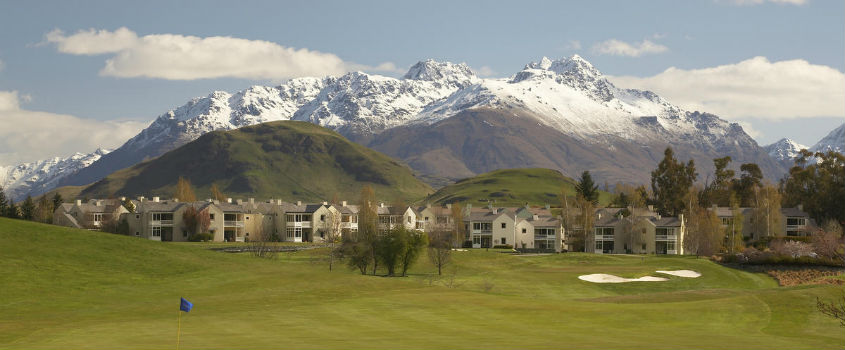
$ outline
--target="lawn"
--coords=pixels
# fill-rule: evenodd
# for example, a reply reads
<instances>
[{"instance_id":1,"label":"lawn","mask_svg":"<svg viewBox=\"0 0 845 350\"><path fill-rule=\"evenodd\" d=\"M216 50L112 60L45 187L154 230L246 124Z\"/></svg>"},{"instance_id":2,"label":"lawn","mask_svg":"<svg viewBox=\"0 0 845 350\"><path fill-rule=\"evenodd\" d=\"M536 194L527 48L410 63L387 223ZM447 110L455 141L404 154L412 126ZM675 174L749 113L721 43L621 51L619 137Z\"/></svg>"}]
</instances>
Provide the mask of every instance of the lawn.
<instances>
[{"instance_id":1,"label":"lawn","mask_svg":"<svg viewBox=\"0 0 845 350\"><path fill-rule=\"evenodd\" d=\"M175 347L179 296L194 302L194 310L182 317L181 348L462 348L615 348L660 349L668 348L833 349L845 346L845 334L836 321L815 312L815 297L834 299L842 287L822 286L779 287L769 276L725 268L707 260L688 257L603 256L573 253L541 256L514 256L496 251L474 250L455 253L454 263L441 278L423 257L406 278L363 276L343 266L330 272L317 250L281 254L275 260L211 251L206 244L172 244L0 218L0 348L95 348L154 349ZM660 269L691 269L704 274L695 280L671 276L669 281L619 284L593 284L576 279L580 274L609 273L627 277L647 276Z\"/></svg>"}]
</instances>

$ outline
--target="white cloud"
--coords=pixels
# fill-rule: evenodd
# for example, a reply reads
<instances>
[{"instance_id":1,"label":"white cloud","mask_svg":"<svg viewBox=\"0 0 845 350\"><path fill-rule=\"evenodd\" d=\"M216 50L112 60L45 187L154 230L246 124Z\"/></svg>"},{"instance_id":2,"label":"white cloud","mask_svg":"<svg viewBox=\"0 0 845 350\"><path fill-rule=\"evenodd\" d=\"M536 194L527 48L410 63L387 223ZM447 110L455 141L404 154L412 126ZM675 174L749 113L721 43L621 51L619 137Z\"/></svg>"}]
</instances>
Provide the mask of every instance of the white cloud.
<instances>
[{"instance_id":1,"label":"white cloud","mask_svg":"<svg viewBox=\"0 0 845 350\"><path fill-rule=\"evenodd\" d=\"M736 5L743 6L747 6L760 5L766 3L787 4L794 5L798 5L798 6L807 4L810 0L728 0L729 3Z\"/></svg>"},{"instance_id":2,"label":"white cloud","mask_svg":"<svg viewBox=\"0 0 845 350\"><path fill-rule=\"evenodd\" d=\"M711 112L728 118L753 117L771 120L801 117L845 116L845 74L838 70L824 65L815 65L801 59L773 62L764 57L756 57L734 64L730 64L709 68L687 70L672 67L654 76L647 77L618 76L609 78L612 82L621 87L652 90L674 103L689 109Z\"/></svg>"},{"instance_id":3,"label":"white cloud","mask_svg":"<svg viewBox=\"0 0 845 350\"><path fill-rule=\"evenodd\" d=\"M160 34L140 36L123 26L115 31L88 29L69 35L57 29L45 35L45 42L55 44L59 52L77 55L89 55L112 54L99 73L104 76L131 78L141 77L180 80L229 77L259 80L281 80L305 76L339 75L349 71L362 70L384 72L397 72L397 67L389 62L372 67L344 61L334 54L310 50L304 48L298 49L282 46L274 42L217 36L204 38L174 34Z\"/></svg>"},{"instance_id":4,"label":"white cloud","mask_svg":"<svg viewBox=\"0 0 845 350\"><path fill-rule=\"evenodd\" d=\"M495 75L497 73L490 67L485 65L477 69L472 69L478 76L483 77L490 77Z\"/></svg>"},{"instance_id":5,"label":"white cloud","mask_svg":"<svg viewBox=\"0 0 845 350\"><path fill-rule=\"evenodd\" d=\"M656 54L668 51L668 47L653 42L647 39L643 40L642 42L630 44L616 39L611 39L597 43L592 46L592 51L597 54L601 54L621 56L636 57L648 54Z\"/></svg>"},{"instance_id":6,"label":"white cloud","mask_svg":"<svg viewBox=\"0 0 845 350\"><path fill-rule=\"evenodd\" d=\"M574 50L580 50L582 47L582 45L580 41L578 40L571 40L565 47L565 49Z\"/></svg>"},{"instance_id":7,"label":"white cloud","mask_svg":"<svg viewBox=\"0 0 845 350\"><path fill-rule=\"evenodd\" d=\"M764 135L761 131L755 129L751 123L747 121L739 120L735 120L736 123L740 125L747 134L753 138L753 139L758 140Z\"/></svg>"},{"instance_id":8,"label":"white cloud","mask_svg":"<svg viewBox=\"0 0 845 350\"><path fill-rule=\"evenodd\" d=\"M69 115L27 110L21 108L21 102L27 102L26 95L20 96L17 91L0 91L0 125L7 126L0 129L0 165L12 165L59 156L69 156L76 152L89 153L100 147L116 148L147 126L149 122L127 121L104 121L81 118Z\"/></svg>"}]
</instances>

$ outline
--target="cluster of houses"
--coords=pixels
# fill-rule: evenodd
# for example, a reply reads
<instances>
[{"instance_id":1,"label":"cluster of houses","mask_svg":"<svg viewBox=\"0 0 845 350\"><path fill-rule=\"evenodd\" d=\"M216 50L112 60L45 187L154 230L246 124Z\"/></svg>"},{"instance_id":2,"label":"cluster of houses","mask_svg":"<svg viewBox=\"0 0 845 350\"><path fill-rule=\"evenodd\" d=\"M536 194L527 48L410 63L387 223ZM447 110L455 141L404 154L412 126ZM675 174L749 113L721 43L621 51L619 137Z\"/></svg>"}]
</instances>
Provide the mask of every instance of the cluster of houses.
<instances>
[{"instance_id":1,"label":"cluster of houses","mask_svg":"<svg viewBox=\"0 0 845 350\"><path fill-rule=\"evenodd\" d=\"M276 199L258 202L251 198L245 201L240 200L181 202L175 199L146 198L140 197L134 200L118 199L98 199L61 204L53 214L53 224L86 229L99 229L106 223L112 221L125 221L127 234L146 239L161 241L188 241L192 232L184 225L185 213L188 209L204 213L207 219L207 231L215 242L241 242L273 236L280 240L294 242L323 242L334 232L341 236L357 232L359 207L344 201L337 203L291 203ZM504 246L525 250L558 252L572 250L572 241L568 242L561 216L553 215L550 207L498 207L491 205L476 207L467 204L462 213L466 245L475 248L489 248ZM684 254L683 243L686 229L683 217L663 217L650 208L602 208L595 211L593 233L585 235L587 251L598 253L668 254ZM434 230L452 230L454 225L451 205L441 206L389 206L382 203L377 206L378 230L387 230L400 225L408 229L430 232ZM805 235L814 224L807 214L800 208L783 208L782 232L789 236ZM714 207L724 226L732 226L733 214L730 208ZM743 236L752 236L751 225L743 225ZM751 212L744 216L749 221Z\"/></svg>"}]
</instances>

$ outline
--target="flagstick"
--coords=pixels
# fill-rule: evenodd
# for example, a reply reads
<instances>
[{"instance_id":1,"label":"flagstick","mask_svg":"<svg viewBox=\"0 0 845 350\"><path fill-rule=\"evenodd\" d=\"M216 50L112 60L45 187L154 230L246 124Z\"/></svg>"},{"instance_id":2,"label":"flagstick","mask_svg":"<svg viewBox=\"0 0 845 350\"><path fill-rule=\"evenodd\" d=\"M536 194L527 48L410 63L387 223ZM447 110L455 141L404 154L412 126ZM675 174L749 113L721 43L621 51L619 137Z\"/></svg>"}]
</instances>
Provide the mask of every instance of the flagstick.
<instances>
[{"instance_id":1,"label":"flagstick","mask_svg":"<svg viewBox=\"0 0 845 350\"><path fill-rule=\"evenodd\" d=\"M177 341L176 350L180 349L179 348L180 339L181 329L181 310L179 310L178 317L178 322L177 337Z\"/></svg>"}]
</instances>

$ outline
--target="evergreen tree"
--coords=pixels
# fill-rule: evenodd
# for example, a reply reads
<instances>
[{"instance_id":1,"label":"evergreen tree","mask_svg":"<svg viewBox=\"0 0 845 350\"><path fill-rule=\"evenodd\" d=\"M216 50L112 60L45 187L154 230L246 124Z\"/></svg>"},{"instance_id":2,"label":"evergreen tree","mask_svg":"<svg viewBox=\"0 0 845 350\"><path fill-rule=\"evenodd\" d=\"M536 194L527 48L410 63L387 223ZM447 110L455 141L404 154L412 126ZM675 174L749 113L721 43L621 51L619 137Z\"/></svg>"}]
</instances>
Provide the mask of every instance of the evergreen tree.
<instances>
[{"instance_id":1,"label":"evergreen tree","mask_svg":"<svg viewBox=\"0 0 845 350\"><path fill-rule=\"evenodd\" d=\"M9 200L9 204L7 205L6 210L5 216L9 218L17 219L21 217L21 213L20 209L13 200Z\"/></svg>"},{"instance_id":2,"label":"evergreen tree","mask_svg":"<svg viewBox=\"0 0 845 350\"><path fill-rule=\"evenodd\" d=\"M4 190L2 186L0 186L0 216L6 216L7 210L9 203L6 197Z\"/></svg>"},{"instance_id":3,"label":"evergreen tree","mask_svg":"<svg viewBox=\"0 0 845 350\"><path fill-rule=\"evenodd\" d=\"M581 176L578 183L575 186L575 190L578 195L583 198L593 203L594 205L598 203L598 199L599 195L598 190L598 185L595 184L589 172L590 171L584 171Z\"/></svg>"},{"instance_id":4,"label":"evergreen tree","mask_svg":"<svg viewBox=\"0 0 845 350\"><path fill-rule=\"evenodd\" d=\"M687 206L684 199L688 195L689 189L697 176L693 159L689 160L687 164L682 163L675 159L673 150L669 146L664 153L664 159L658 164L658 168L651 173L651 185L653 190L658 212L667 216L676 216L684 211Z\"/></svg>"},{"instance_id":5,"label":"evergreen tree","mask_svg":"<svg viewBox=\"0 0 845 350\"><path fill-rule=\"evenodd\" d=\"M763 177L762 172L757 164L753 163L746 163L741 165L740 169L742 172L740 179L734 179L732 182L732 188L738 199L741 207L748 207L753 205L754 199L754 194L756 190L762 187L762 181Z\"/></svg>"},{"instance_id":6,"label":"evergreen tree","mask_svg":"<svg viewBox=\"0 0 845 350\"><path fill-rule=\"evenodd\" d=\"M35 203L31 197L32 196L28 196L23 203L20 208L21 213L21 217L26 220L33 220L35 213L36 208Z\"/></svg>"},{"instance_id":7,"label":"evergreen tree","mask_svg":"<svg viewBox=\"0 0 845 350\"><path fill-rule=\"evenodd\" d=\"M53 197L52 200L52 211L55 211L64 201L61 195L57 192L56 192Z\"/></svg>"},{"instance_id":8,"label":"evergreen tree","mask_svg":"<svg viewBox=\"0 0 845 350\"><path fill-rule=\"evenodd\" d=\"M780 188L784 196L784 207L795 207L802 204L805 211L818 222L825 222L832 219L840 223L845 223L845 174L845 158L842 154L830 151L826 153L819 152L814 154L803 149L801 156L796 159L795 165L790 170L787 178L781 182ZM815 163L810 162L812 158L817 159Z\"/></svg>"},{"instance_id":9,"label":"evergreen tree","mask_svg":"<svg viewBox=\"0 0 845 350\"><path fill-rule=\"evenodd\" d=\"M40 222L47 223L51 223L53 210L52 209L53 205L52 201L48 200L44 194L39 199L36 205L33 216L33 220Z\"/></svg>"}]
</instances>

